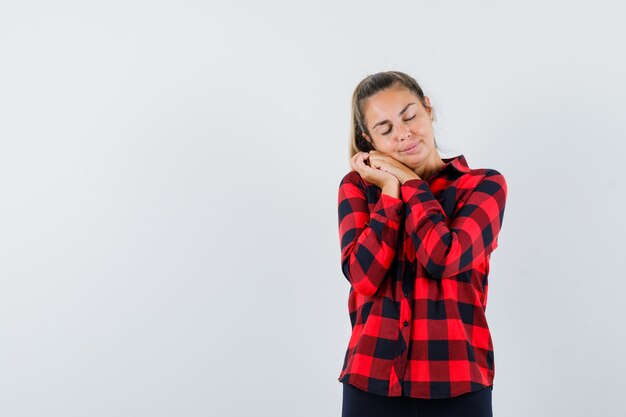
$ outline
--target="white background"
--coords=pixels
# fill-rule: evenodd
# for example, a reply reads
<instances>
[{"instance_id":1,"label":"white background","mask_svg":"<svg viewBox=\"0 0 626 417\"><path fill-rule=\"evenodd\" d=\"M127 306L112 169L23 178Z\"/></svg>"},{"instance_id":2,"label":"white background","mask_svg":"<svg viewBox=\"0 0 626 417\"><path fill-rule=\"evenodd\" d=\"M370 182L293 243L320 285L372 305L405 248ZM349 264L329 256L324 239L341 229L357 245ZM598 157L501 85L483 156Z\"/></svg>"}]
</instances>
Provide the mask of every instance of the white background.
<instances>
[{"instance_id":1,"label":"white background","mask_svg":"<svg viewBox=\"0 0 626 417\"><path fill-rule=\"evenodd\" d=\"M448 156L464 154L471 168L494 167L506 176L509 192L499 245L491 259L488 317L494 343L496 370L493 395L494 416L623 416L625 357L624 196L626 33L626 7L622 1L344 2L241 1L223 3L180 1L2 1L0 14L0 416L340 416L341 384L337 381L350 332L347 307L348 283L341 273L336 203L339 180L349 170L347 149L351 93L361 78L379 71L400 70L416 78L436 109L435 137Z\"/></svg>"}]
</instances>

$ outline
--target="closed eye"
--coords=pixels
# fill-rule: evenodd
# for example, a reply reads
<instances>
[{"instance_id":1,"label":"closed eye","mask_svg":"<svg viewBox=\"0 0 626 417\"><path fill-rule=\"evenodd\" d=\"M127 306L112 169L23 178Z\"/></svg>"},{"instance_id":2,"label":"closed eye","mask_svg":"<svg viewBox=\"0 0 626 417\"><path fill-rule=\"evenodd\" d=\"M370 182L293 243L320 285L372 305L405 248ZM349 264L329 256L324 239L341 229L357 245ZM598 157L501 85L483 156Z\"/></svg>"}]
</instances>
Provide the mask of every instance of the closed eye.
<instances>
[{"instance_id":1,"label":"closed eye","mask_svg":"<svg viewBox=\"0 0 626 417\"><path fill-rule=\"evenodd\" d=\"M404 119L404 121L408 121L413 119L417 116L415 115L410 118L406 119ZM390 130L384 133L381 134L383 135L388 135L391 131L393 129L390 129Z\"/></svg>"}]
</instances>

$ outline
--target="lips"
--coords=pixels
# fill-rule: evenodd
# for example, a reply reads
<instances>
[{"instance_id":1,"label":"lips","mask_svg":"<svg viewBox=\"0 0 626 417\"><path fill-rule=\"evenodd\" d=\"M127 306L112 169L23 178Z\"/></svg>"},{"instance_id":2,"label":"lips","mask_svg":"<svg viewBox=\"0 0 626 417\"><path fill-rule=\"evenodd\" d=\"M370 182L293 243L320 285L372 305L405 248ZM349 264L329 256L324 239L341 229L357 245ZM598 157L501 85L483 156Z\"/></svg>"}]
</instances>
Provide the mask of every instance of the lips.
<instances>
[{"instance_id":1,"label":"lips","mask_svg":"<svg viewBox=\"0 0 626 417\"><path fill-rule=\"evenodd\" d=\"M402 152L406 152L411 150L415 148L418 144L419 143L414 143L416 144L411 145L408 147L400 151Z\"/></svg>"}]
</instances>

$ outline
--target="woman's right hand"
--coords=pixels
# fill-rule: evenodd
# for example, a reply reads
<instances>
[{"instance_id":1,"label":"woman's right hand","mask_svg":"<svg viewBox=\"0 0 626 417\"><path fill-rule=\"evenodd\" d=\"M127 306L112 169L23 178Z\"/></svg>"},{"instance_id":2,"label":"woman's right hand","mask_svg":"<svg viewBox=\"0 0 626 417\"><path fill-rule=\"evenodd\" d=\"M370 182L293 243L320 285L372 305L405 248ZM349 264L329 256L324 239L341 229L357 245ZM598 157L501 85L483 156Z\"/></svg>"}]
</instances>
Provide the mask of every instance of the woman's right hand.
<instances>
[{"instance_id":1,"label":"woman's right hand","mask_svg":"<svg viewBox=\"0 0 626 417\"><path fill-rule=\"evenodd\" d=\"M399 180L394 175L377 168L373 168L366 164L365 160L369 157L369 153L365 152L358 152L351 158L350 163L352 169L358 172L362 178L368 182L377 186L382 189L386 185L393 185L397 183L399 184Z\"/></svg>"}]
</instances>

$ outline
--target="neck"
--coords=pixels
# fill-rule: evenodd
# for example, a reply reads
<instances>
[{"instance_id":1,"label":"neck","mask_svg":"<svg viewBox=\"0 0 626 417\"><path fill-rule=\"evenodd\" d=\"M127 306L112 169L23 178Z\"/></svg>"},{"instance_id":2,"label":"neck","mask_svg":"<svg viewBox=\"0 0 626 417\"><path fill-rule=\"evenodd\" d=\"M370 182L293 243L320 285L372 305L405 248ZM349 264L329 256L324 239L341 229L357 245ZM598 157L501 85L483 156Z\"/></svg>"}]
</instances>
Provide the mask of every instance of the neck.
<instances>
[{"instance_id":1,"label":"neck","mask_svg":"<svg viewBox=\"0 0 626 417\"><path fill-rule=\"evenodd\" d=\"M432 175L440 170L446 164L441 158L437 152L435 152L433 157L426 161L421 165L413 169L413 170L421 179L426 180Z\"/></svg>"}]
</instances>

